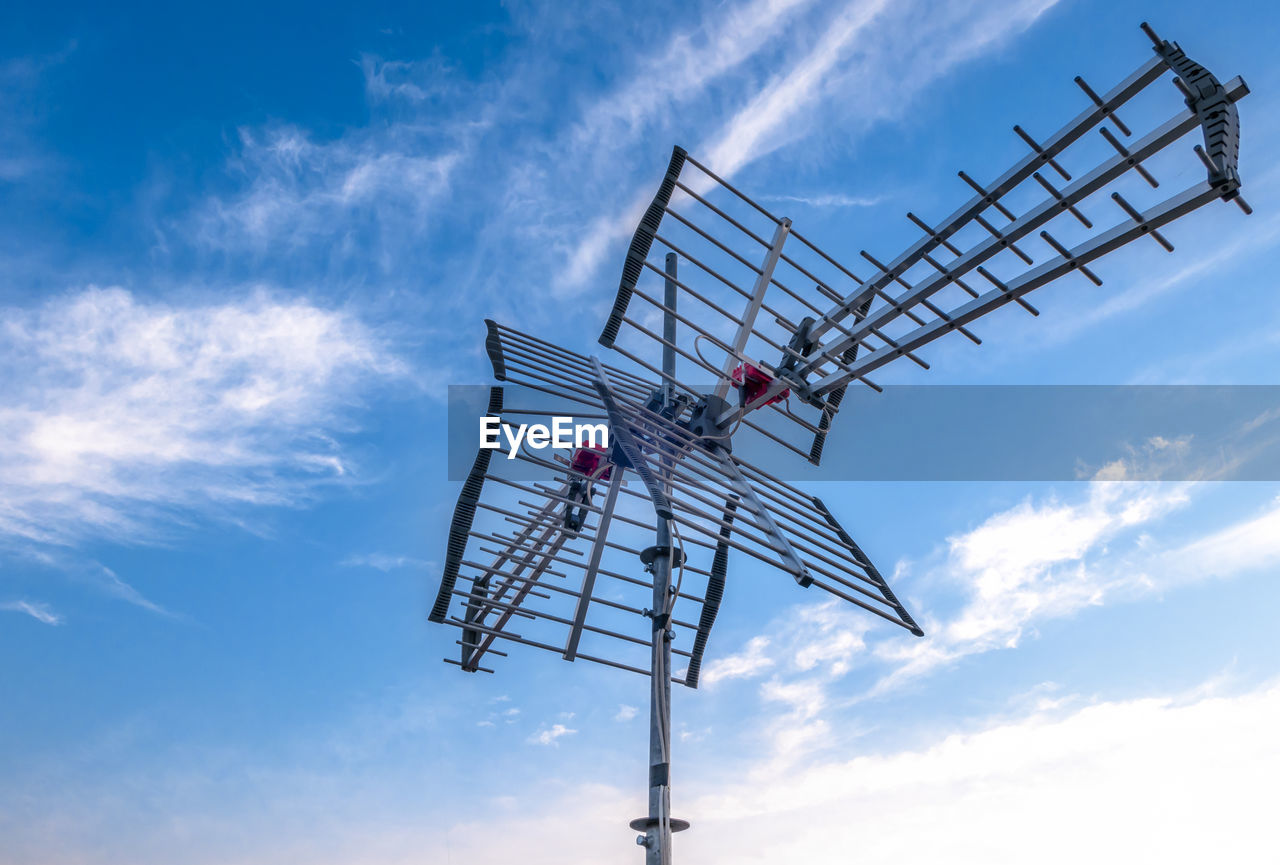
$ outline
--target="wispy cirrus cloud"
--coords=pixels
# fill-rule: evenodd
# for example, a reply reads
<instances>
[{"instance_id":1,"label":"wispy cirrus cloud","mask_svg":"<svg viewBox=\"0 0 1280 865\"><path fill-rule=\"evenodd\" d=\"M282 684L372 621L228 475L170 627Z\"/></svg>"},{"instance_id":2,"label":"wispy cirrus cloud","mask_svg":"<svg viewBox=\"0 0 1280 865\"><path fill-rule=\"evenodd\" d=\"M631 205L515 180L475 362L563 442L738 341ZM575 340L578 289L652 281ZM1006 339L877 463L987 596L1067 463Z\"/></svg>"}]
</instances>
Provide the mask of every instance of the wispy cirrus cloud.
<instances>
[{"instance_id":1,"label":"wispy cirrus cloud","mask_svg":"<svg viewBox=\"0 0 1280 865\"><path fill-rule=\"evenodd\" d=\"M91 562L86 567L91 574L91 579L99 590L106 594L155 614L169 618L179 619L180 616L148 598L132 585L119 577L115 571L97 562Z\"/></svg>"},{"instance_id":2,"label":"wispy cirrus cloud","mask_svg":"<svg viewBox=\"0 0 1280 865\"><path fill-rule=\"evenodd\" d=\"M436 564L430 561L410 556L376 552L367 554L353 554L342 560L339 565L345 567L366 567L385 572L407 567L424 568L434 568Z\"/></svg>"},{"instance_id":3,"label":"wispy cirrus cloud","mask_svg":"<svg viewBox=\"0 0 1280 865\"><path fill-rule=\"evenodd\" d=\"M804 24L804 14L815 5L809 0L757 0L743 7L716 7L694 26L676 31L665 43L652 47L619 84L605 91L583 109L565 145L574 153L573 165L581 177L581 166L589 166L596 177L587 179L592 187L616 172L619 161L636 159L636 151L652 142L655 133L700 126L682 120L688 115L716 118L721 108L708 102L708 96L737 93L743 77L753 81L756 70L750 68L764 57L775 57ZM632 230L653 192L646 183L618 198L618 188L600 188L610 207L590 214L567 241L561 238L558 242L566 261L556 272L552 286L558 297L577 296L602 266L607 256ZM737 73L738 81L724 82L730 72ZM644 154L641 159L647 162L654 154Z\"/></svg>"},{"instance_id":4,"label":"wispy cirrus cloud","mask_svg":"<svg viewBox=\"0 0 1280 865\"><path fill-rule=\"evenodd\" d=\"M64 624L65 620L63 616L54 611L50 605L44 602L23 600L0 602L0 611L4 611L21 613L29 616L44 624L55 626Z\"/></svg>"},{"instance_id":5,"label":"wispy cirrus cloud","mask_svg":"<svg viewBox=\"0 0 1280 865\"><path fill-rule=\"evenodd\" d=\"M0 182L10 184L25 184L40 180L41 176L58 167L54 157L35 143L33 134L44 111L38 97L43 79L48 71L66 61L75 51L75 43L71 42L57 52L0 59L0 116L5 120L0 126Z\"/></svg>"},{"instance_id":6,"label":"wispy cirrus cloud","mask_svg":"<svg viewBox=\"0 0 1280 865\"><path fill-rule=\"evenodd\" d=\"M629 234L653 191L656 170L671 143L684 143L726 177L789 143L839 135L846 150L875 123L899 115L926 86L1029 28L1054 0L1008 0L993 4L962 4L942 10L919 3L856 2L833 7L808 0L757 0L744 6L708 6L689 24L657 37L624 29L591 33L592 44L619 42L603 86L575 88L569 104L546 104L545 93L562 88L545 56L580 37L577 19L561 21L551 10L513 10L517 27L527 30L529 45L497 59L483 75L469 77L438 55L406 59L363 55L358 62L374 119L328 140L294 125L242 130L227 172L241 188L212 195L177 229L200 248L232 262L238 250L259 258L266 268L320 269L347 279L357 258L369 256L392 285L425 278L469 286L471 301L501 306L512 283L549 288L559 298L579 296L595 281ZM877 196L830 193L800 197L814 207L868 206ZM464 235L471 252L442 260L428 249L441 243L455 247Z\"/></svg>"},{"instance_id":7,"label":"wispy cirrus cloud","mask_svg":"<svg viewBox=\"0 0 1280 865\"><path fill-rule=\"evenodd\" d=\"M1233 264L1270 252L1280 234L1280 215L1271 214L1252 218L1232 231L1230 240L1215 249L1208 250L1171 268L1157 270L1153 276L1139 271L1131 278L1120 282L1121 290L1096 305L1065 310L1044 330L1037 331L1036 340L1047 345L1066 342L1112 318L1139 313L1164 295L1194 290ZM1169 382L1169 376L1162 370L1148 368L1135 377L1139 383ZM1269 192L1280 184L1280 172L1273 172L1260 179L1264 188ZM1178 358L1179 364L1194 366L1199 359ZM1219 347L1230 350L1233 346L1228 343Z\"/></svg>"},{"instance_id":8,"label":"wispy cirrus cloud","mask_svg":"<svg viewBox=\"0 0 1280 865\"><path fill-rule=\"evenodd\" d=\"M801 136L812 108L826 100L834 73L851 58L846 53L866 35L869 27L890 4L884 0L873 2L851 4L837 11L825 24L812 47L794 58L786 71L773 78L760 90L699 149L719 172L729 176L751 161Z\"/></svg>"},{"instance_id":9,"label":"wispy cirrus cloud","mask_svg":"<svg viewBox=\"0 0 1280 865\"><path fill-rule=\"evenodd\" d=\"M668 31L616 27L583 31L581 17L550 8L512 9L513 26L526 37L476 75L454 66L446 57L386 58L366 53L353 65L363 77L371 121L329 137L289 123L241 129L227 164L227 182L180 218L162 221L157 230L166 246L194 248L199 261L242 275L246 270L284 279L305 275L336 283L364 282L372 272L386 292L427 284L444 287L428 304L434 314L457 307L500 316L514 307L535 322L549 315L534 299L547 291L560 300L584 295L615 261L647 202L670 144L683 143L727 177L785 146L801 142L848 153L872 125L901 115L924 88L1025 31L1054 0L1005 0L992 4L958 4L941 10L923 3L856 2L834 6L803 0L756 0L744 6L708 5ZM564 101L546 98L565 89L552 57L584 38L611 57L601 81L573 87ZM871 206L878 193L830 191L790 197L816 208Z\"/></svg>"},{"instance_id":10,"label":"wispy cirrus cloud","mask_svg":"<svg viewBox=\"0 0 1280 865\"><path fill-rule=\"evenodd\" d=\"M593 151L615 149L621 144L630 145L636 137L667 114L694 100L728 74L740 69L758 54L772 50L789 36L796 18L813 5L813 0L755 0L744 5L715 8L693 27L677 30L667 42L640 58L625 80L589 105L573 125L572 140L578 149Z\"/></svg>"},{"instance_id":11,"label":"wispy cirrus cloud","mask_svg":"<svg viewBox=\"0 0 1280 865\"><path fill-rule=\"evenodd\" d=\"M403 366L376 334L350 313L258 292L233 301L186 305L142 300L125 290L92 288L53 299L36 308L7 310L0 343L3 403L0 419L0 536L6 544L68 545L103 536L126 542L156 540L166 529L189 519L228 514L243 506L296 504L305 501L321 486L346 479L351 466L335 436L351 427L350 413L363 386L403 374Z\"/></svg>"},{"instance_id":12,"label":"wispy cirrus cloud","mask_svg":"<svg viewBox=\"0 0 1280 865\"><path fill-rule=\"evenodd\" d=\"M444 200L461 154L455 151L431 152L403 128L379 136L365 135L318 143L306 131L290 126L259 131L243 128L233 170L244 178L246 186L235 195L211 197L195 215L194 231L201 247L223 253L249 250L259 255L314 254L324 249L320 259L336 266L356 256L372 255L374 263L391 268L394 256L405 251L408 238L424 235L432 209Z\"/></svg>"},{"instance_id":13,"label":"wispy cirrus cloud","mask_svg":"<svg viewBox=\"0 0 1280 865\"><path fill-rule=\"evenodd\" d=\"M718 171L730 174L778 148L811 135L819 125L829 134L831 113L823 109L839 99L841 132L863 133L873 123L901 114L921 90L963 63L978 57L1030 27L1057 0L1014 0L1010 2L926 7L913 3L864 2L845 5L821 23L805 50L791 57L789 62L698 148Z\"/></svg>"},{"instance_id":14,"label":"wispy cirrus cloud","mask_svg":"<svg viewBox=\"0 0 1280 865\"><path fill-rule=\"evenodd\" d=\"M784 195L768 194L757 196L763 202L790 202L818 208L870 207L885 201L883 196L857 196L835 193L807 195Z\"/></svg>"},{"instance_id":15,"label":"wispy cirrus cloud","mask_svg":"<svg viewBox=\"0 0 1280 865\"><path fill-rule=\"evenodd\" d=\"M732 53L733 65L749 71L738 76L733 90L716 90L717 103L699 112L697 121L677 124L695 153L720 175L727 177L785 146L816 136L842 135L845 148L876 123L899 116L923 89L964 63L983 55L1031 26L1057 0L1030 0L940 7L872 0L813 10L811 15L795 17L765 39L744 41L749 50ZM577 294L635 225L655 186L653 177L622 198L615 192L605 197L610 209L591 218L567 250L567 264L557 274L555 286L561 296ZM682 99L691 103L693 94L707 89L707 77L686 76ZM632 147L648 146L652 136L635 136L637 126L623 129L621 141L633 140ZM686 34L676 35L668 53L689 42ZM621 150L618 137L608 138L607 151ZM595 113L616 117L619 108ZM842 200L833 196L825 207Z\"/></svg>"}]
</instances>

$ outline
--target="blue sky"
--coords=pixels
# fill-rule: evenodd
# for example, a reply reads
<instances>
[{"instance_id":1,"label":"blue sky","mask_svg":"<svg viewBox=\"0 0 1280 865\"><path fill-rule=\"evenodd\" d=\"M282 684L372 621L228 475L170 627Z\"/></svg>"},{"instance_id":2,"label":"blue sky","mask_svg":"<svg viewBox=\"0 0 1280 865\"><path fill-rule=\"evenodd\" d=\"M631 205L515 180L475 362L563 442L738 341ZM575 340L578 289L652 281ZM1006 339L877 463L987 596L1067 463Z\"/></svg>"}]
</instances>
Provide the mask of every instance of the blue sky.
<instances>
[{"instance_id":1,"label":"blue sky","mask_svg":"<svg viewBox=\"0 0 1280 865\"><path fill-rule=\"evenodd\" d=\"M533 4L145 6L10 4L0 24L0 860L17 863L326 863L623 861L638 854L624 823L643 811L646 685L637 676L514 654L495 676L467 676L441 662L457 635L425 623L458 485L445 480L446 385L488 381L481 319L487 315L590 353L612 295L636 202L646 200L677 142L849 261L864 247L885 258L913 238L904 210L940 218L967 194L955 171L991 178L1023 151L1011 124L1045 135L1077 111L1076 73L1105 88L1148 57L1142 19L1221 76L1244 75L1242 176L1254 216L1218 204L1169 229L1177 254L1137 247L1098 267L1104 288L1068 281L1036 293L1042 315L993 318L982 347L943 341L927 352L935 370L886 369L891 384L1273 384L1280 355L1280 304L1273 289L1280 208L1277 12L1254 5L1033 0L832 4L781 0L740 4ZM817 485L930 633L917 641L745 565L734 570L699 692L676 693L675 813L695 822L676 853L703 862L864 861L1073 861L1102 845L1141 861L1200 861L1263 849L1280 761L1280 647L1273 624L1280 557L1280 486L1261 483L880 483Z\"/></svg>"}]
</instances>

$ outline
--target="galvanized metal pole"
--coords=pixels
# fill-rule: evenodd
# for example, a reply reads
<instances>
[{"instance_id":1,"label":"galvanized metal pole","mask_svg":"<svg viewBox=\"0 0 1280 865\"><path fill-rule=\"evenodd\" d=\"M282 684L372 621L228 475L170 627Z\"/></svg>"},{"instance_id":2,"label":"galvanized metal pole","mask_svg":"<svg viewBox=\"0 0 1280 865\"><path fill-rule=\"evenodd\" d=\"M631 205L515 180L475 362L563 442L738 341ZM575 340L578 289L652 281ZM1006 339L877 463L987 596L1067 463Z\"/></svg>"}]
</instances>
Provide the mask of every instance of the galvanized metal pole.
<instances>
[{"instance_id":1,"label":"galvanized metal pole","mask_svg":"<svg viewBox=\"0 0 1280 865\"><path fill-rule=\"evenodd\" d=\"M652 563L653 589L653 627L652 631L649 799L649 812L646 830L646 865L670 865L672 836L670 812L670 758L671 726L670 701L671 624L665 612L671 602L672 536L668 521L658 518L655 547ZM676 361L675 349L676 321L673 311L676 305L677 256L670 252L666 257L664 329L663 373L674 378ZM674 388L670 380L664 380L663 388L667 405L673 397Z\"/></svg>"}]
</instances>

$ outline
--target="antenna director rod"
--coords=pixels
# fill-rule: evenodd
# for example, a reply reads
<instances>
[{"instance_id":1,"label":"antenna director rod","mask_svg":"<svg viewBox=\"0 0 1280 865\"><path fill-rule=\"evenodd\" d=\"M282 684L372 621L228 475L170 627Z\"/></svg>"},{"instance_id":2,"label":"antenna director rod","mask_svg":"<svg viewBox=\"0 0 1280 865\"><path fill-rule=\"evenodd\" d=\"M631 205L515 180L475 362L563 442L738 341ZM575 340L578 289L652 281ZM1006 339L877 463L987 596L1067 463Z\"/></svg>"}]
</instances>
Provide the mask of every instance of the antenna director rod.
<instances>
[{"instance_id":1,"label":"antenna director rod","mask_svg":"<svg viewBox=\"0 0 1280 865\"><path fill-rule=\"evenodd\" d=\"M1107 117L1107 113L1126 102L1166 72L1168 68L1161 58L1155 57L1148 61L1104 96L1101 105L1093 105L1041 143L1041 151L1054 157ZM977 195L940 224L948 227L963 224L988 207L987 197L998 198L1029 178L1044 163L1041 155L1033 151L986 188L989 195ZM837 322L848 316L879 289L886 288L892 281L891 273L881 271L842 301L840 305L816 323L811 333L811 338L820 338ZM938 238L927 236L920 239L890 264L890 272L901 274L938 246L950 233L946 231Z\"/></svg>"}]
</instances>

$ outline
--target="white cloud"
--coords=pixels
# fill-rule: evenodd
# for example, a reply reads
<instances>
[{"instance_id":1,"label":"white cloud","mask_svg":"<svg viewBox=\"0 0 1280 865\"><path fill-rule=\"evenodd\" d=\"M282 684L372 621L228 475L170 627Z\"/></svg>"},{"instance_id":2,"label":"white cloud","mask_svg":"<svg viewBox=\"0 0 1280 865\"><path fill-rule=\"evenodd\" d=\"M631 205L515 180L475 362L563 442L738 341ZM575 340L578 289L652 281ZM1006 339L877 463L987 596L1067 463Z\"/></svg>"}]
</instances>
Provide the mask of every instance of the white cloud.
<instances>
[{"instance_id":1,"label":"white cloud","mask_svg":"<svg viewBox=\"0 0 1280 865\"><path fill-rule=\"evenodd\" d=\"M1070 500L1052 494L1038 501L1029 499L989 517L969 531L949 537L946 555L917 579L928 580L939 605L948 585L961 591L960 605L946 614L916 607L927 635L922 639L892 631L868 644L869 623L836 602L795 606L737 653L709 662L705 680L712 684L726 678L756 678L773 669L786 669L786 675L763 683L761 699L786 704L790 710L778 727L801 725L818 715L834 683L856 666L885 670L866 694L877 697L974 654L1017 647L1038 624L1075 615L1088 607L1149 597L1181 585L1205 579L1229 577L1280 564L1280 499L1241 521L1213 529L1200 537L1153 540L1168 516L1185 508L1196 488L1193 484L1093 481L1081 487L1082 495Z\"/></svg>"},{"instance_id":2,"label":"white cloud","mask_svg":"<svg viewBox=\"0 0 1280 865\"><path fill-rule=\"evenodd\" d=\"M860 657L865 657L868 623L847 605L831 600L816 604L795 606L769 627L769 633L750 639L742 652L709 663L702 680L713 685L725 679L759 677L767 671L781 671L760 685L759 695L763 703L781 705L785 710L766 717L763 723L764 753L770 760L768 772L796 761L828 738L828 722L820 715L830 705L829 688L849 671Z\"/></svg>"},{"instance_id":3,"label":"white cloud","mask_svg":"<svg viewBox=\"0 0 1280 865\"><path fill-rule=\"evenodd\" d=\"M47 91L49 74L75 54L75 43L71 42L56 52L7 58L0 62L0 114L5 120L0 126L0 181L9 184L38 183L66 168L65 162L50 153L37 132L45 111L44 102L37 96Z\"/></svg>"},{"instance_id":4,"label":"white cloud","mask_svg":"<svg viewBox=\"0 0 1280 865\"><path fill-rule=\"evenodd\" d=\"M322 308L302 300L278 301L263 293L213 304L184 306L143 300L122 289L91 289L54 298L36 309L6 309L0 344L0 541L66 545L94 536L129 542L153 540L165 527L198 516L225 514L245 505L291 505L307 500L320 485L344 480L351 468L334 436L351 426L346 417L360 387L404 372L373 332L348 312Z\"/></svg>"},{"instance_id":5,"label":"white cloud","mask_svg":"<svg viewBox=\"0 0 1280 865\"><path fill-rule=\"evenodd\" d=\"M1280 683L1231 692L1212 682L1189 693L1075 702L1068 711L1056 706L971 720L960 730L941 728L910 746L877 752L855 747L779 769L762 778L759 757L700 765L697 748L681 751L672 812L694 826L674 839L678 860L710 865L775 862L845 863L854 849L860 862L1022 863L1033 850L1035 861L1056 865L1102 856L1103 861L1194 863L1239 859L1255 862L1273 846L1273 789L1280 763L1273 732L1280 724ZM644 789L639 779L600 784L600 767L572 763L567 753L557 772L501 789L523 805L456 809L472 815L450 825L422 815L423 775L411 766L412 783L394 789L402 800L387 797L387 778L344 771L331 775L310 764L298 772L260 771L187 774L169 765L71 790L59 783L5 800L16 819L6 826L8 850L51 851L56 861L80 861L105 848L123 862L173 862L176 850L196 852L183 861L261 863L305 861L321 865L382 865L410 861L563 863L620 861L636 853L624 823L644 810ZM453 796L458 789L444 780L427 795ZM218 755L218 770L245 763ZM246 786L225 788L224 775ZM122 789L138 793L128 797L106 795ZM340 821L317 819L341 812Z\"/></svg>"},{"instance_id":6,"label":"white cloud","mask_svg":"<svg viewBox=\"0 0 1280 865\"><path fill-rule=\"evenodd\" d=\"M707 163L724 176L730 175L752 160L795 138L796 120L824 100L826 80L846 57L845 53L864 33L870 23L889 5L887 0L872 2L852 4L845 7L826 24L813 47L759 92L699 151L706 153Z\"/></svg>"},{"instance_id":7,"label":"white cloud","mask_svg":"<svg viewBox=\"0 0 1280 865\"><path fill-rule=\"evenodd\" d=\"M417 61L386 60L374 55L366 54L361 57L359 64L364 76L366 92L373 103L397 99L417 103L428 102L451 94L450 80L455 72L440 55Z\"/></svg>"},{"instance_id":8,"label":"white cloud","mask_svg":"<svg viewBox=\"0 0 1280 865\"><path fill-rule=\"evenodd\" d=\"M996 722L970 733L949 735L919 749L812 764L763 783L745 782L707 791L681 810L693 816L700 831L683 842L684 855L701 862L844 862L851 839L856 837L859 862L901 862L907 849L912 860L960 862L1023 861L1033 849L1036 861L1072 863L1105 848L1107 861L1189 862L1255 856L1269 845L1269 780L1280 767L1280 752L1270 746L1271 730L1280 720L1280 688L1273 684L1248 695L1196 699L1158 698L1098 703L1058 719L1038 713L1009 722Z\"/></svg>"},{"instance_id":9,"label":"white cloud","mask_svg":"<svg viewBox=\"0 0 1280 865\"><path fill-rule=\"evenodd\" d=\"M708 663L701 676L701 683L708 686L727 679L752 677L765 669L772 667L775 662L766 652L770 642L768 637L758 636L749 640L742 652L715 659Z\"/></svg>"},{"instance_id":10,"label":"white cloud","mask_svg":"<svg viewBox=\"0 0 1280 865\"><path fill-rule=\"evenodd\" d=\"M1093 569L1078 567L1088 553L1123 530L1150 522L1189 501L1185 487L1100 482L1091 484L1085 501L1069 505L1052 498L1035 506L1029 501L992 517L971 532L949 539L951 561L958 577L972 591L972 599L961 615L946 627L948 641L958 644L994 640L1016 644L1022 623L1040 617L1059 616L1099 600L1108 578Z\"/></svg>"},{"instance_id":11,"label":"white cloud","mask_svg":"<svg viewBox=\"0 0 1280 865\"><path fill-rule=\"evenodd\" d=\"M291 127L240 131L240 149L235 166L247 181L245 188L233 197L211 197L195 218L193 229L201 245L213 250L266 252L275 256L326 244L328 257L346 258L358 254L373 254L375 264L391 265L391 253L425 232L427 217L449 191L452 175L463 155L459 150L434 151L402 124L373 135L353 135L327 142L316 142L306 131ZM352 243L361 232L368 234L360 244Z\"/></svg>"},{"instance_id":12,"label":"white cloud","mask_svg":"<svg viewBox=\"0 0 1280 865\"><path fill-rule=\"evenodd\" d=\"M865 635L868 625L864 619L851 616L852 611L838 601L831 601L796 609L787 628L790 660L794 669L805 672L820 670L833 677L842 675L850 668L853 658L865 649Z\"/></svg>"},{"instance_id":13,"label":"white cloud","mask_svg":"<svg viewBox=\"0 0 1280 865\"><path fill-rule=\"evenodd\" d=\"M435 562L409 556L383 553L371 553L369 554L357 554L349 556L342 560L339 565L345 567L366 567L385 572L406 567L423 568L430 569L435 567Z\"/></svg>"},{"instance_id":14,"label":"white cloud","mask_svg":"<svg viewBox=\"0 0 1280 865\"><path fill-rule=\"evenodd\" d=\"M23 613L47 625L61 625L65 621L64 617L54 611L47 603L22 600L0 602L0 610Z\"/></svg>"},{"instance_id":15,"label":"white cloud","mask_svg":"<svg viewBox=\"0 0 1280 865\"><path fill-rule=\"evenodd\" d=\"M1200 693L1096 702L1068 712L1052 706L1016 717L988 718L962 733L942 733L910 749L799 764L761 779L758 764L748 761L730 778L683 764L672 810L694 826L674 839L677 857L710 865L777 862L846 863L854 848L860 863L944 861L959 863L1025 862L1031 850L1037 862L1066 865L1106 853L1103 860L1182 863L1257 858L1272 847L1272 786L1280 767L1273 731L1280 723L1280 685L1273 683L1242 694ZM596 785L543 800L543 806L502 822L500 832L478 831L478 824L455 825L449 832L451 856L470 861L611 861L626 853L616 825L636 808L640 798L618 789Z\"/></svg>"},{"instance_id":16,"label":"white cloud","mask_svg":"<svg viewBox=\"0 0 1280 865\"><path fill-rule=\"evenodd\" d=\"M763 722L765 747L761 749L763 765L756 770L759 774L770 775L782 772L818 747L830 734L830 724L823 714L829 705L828 690L829 680L818 677L784 680L776 677L761 685L760 696L765 704L781 704L785 711L767 717Z\"/></svg>"},{"instance_id":17,"label":"white cloud","mask_svg":"<svg viewBox=\"0 0 1280 865\"><path fill-rule=\"evenodd\" d=\"M717 18L709 17L693 28L677 31L664 45L641 59L626 81L589 104L573 127L568 145L588 160L613 161L641 143L649 144L651 127L704 95L713 82L774 48L794 18L811 4L811 0L756 0L745 6L716 7ZM553 287L558 297L577 295L604 262L616 243L631 233L648 204L653 190L647 185L631 194L628 202L592 219L568 253L565 267L557 272Z\"/></svg>"},{"instance_id":18,"label":"white cloud","mask_svg":"<svg viewBox=\"0 0 1280 865\"><path fill-rule=\"evenodd\" d=\"M528 742L532 744L547 745L556 745L558 739L564 736L574 734L578 732L576 729L571 729L560 723L556 723L549 727L545 727L529 737Z\"/></svg>"},{"instance_id":19,"label":"white cloud","mask_svg":"<svg viewBox=\"0 0 1280 865\"><path fill-rule=\"evenodd\" d=\"M634 719L638 714L638 709L637 707L624 704L620 704L617 712L614 716L614 720L620 722L625 722Z\"/></svg>"},{"instance_id":20,"label":"white cloud","mask_svg":"<svg viewBox=\"0 0 1280 865\"><path fill-rule=\"evenodd\" d=\"M562 270L557 272L553 287L553 294L558 301L580 294L586 287L590 278L597 272L614 246L630 233L643 215L652 194L643 190L633 198L628 205L621 207L615 212L596 217L581 233L581 237L567 252L567 260Z\"/></svg>"},{"instance_id":21,"label":"white cloud","mask_svg":"<svg viewBox=\"0 0 1280 865\"><path fill-rule=\"evenodd\" d=\"M508 725L515 724L521 714L521 708L512 706L505 709L490 711L484 720L477 722L477 726L486 727L494 727L499 719ZM503 696L490 699L489 703L510 702L509 697Z\"/></svg>"},{"instance_id":22,"label":"white cloud","mask_svg":"<svg viewBox=\"0 0 1280 865\"><path fill-rule=\"evenodd\" d=\"M111 596L159 615L176 618L174 613L147 598L133 586L123 580L111 569L97 562L89 562L81 568L81 573L87 573L96 587Z\"/></svg>"},{"instance_id":23,"label":"white cloud","mask_svg":"<svg viewBox=\"0 0 1280 865\"><path fill-rule=\"evenodd\" d=\"M661 49L642 59L637 68L622 85L591 104L574 127L574 144L584 148L612 147L620 139L630 139L643 130L655 119L699 95L720 77L739 68L756 54L776 43L793 17L811 4L813 0L754 0L748 4L716 8L719 18L709 18L693 28L677 31Z\"/></svg>"},{"instance_id":24,"label":"white cloud","mask_svg":"<svg viewBox=\"0 0 1280 865\"><path fill-rule=\"evenodd\" d=\"M803 55L792 59L699 149L710 166L726 177L757 158L811 134L831 116L822 109L838 100L843 114L859 132L884 117L897 116L922 89L963 63L981 55L1032 25L1057 0L1017 0L1005 3L959 4L944 7L909 3L892 4L879 0L846 5L823 24Z\"/></svg>"},{"instance_id":25,"label":"white cloud","mask_svg":"<svg viewBox=\"0 0 1280 865\"><path fill-rule=\"evenodd\" d=\"M1116 281L1121 288L1097 304L1078 306L1063 310L1042 328L1037 329L1034 338L1038 346L1053 346L1066 342L1082 333L1095 329L1109 319L1148 308L1153 301L1167 294L1196 289L1231 264L1261 253L1269 253L1280 235L1280 213L1250 220L1242 226L1234 226L1224 242L1214 247L1201 247L1194 258L1172 259L1170 265L1156 269L1155 274L1135 273L1132 278ZM1135 377L1136 383L1170 383L1169 370L1154 365L1142 371ZM1194 368L1204 353L1199 351L1194 357L1181 356L1170 359L1173 363ZM1213 349L1233 351L1239 348L1237 334L1235 339ZM1266 176L1267 186L1274 188L1277 175L1273 172Z\"/></svg>"},{"instance_id":26,"label":"white cloud","mask_svg":"<svg viewBox=\"0 0 1280 865\"><path fill-rule=\"evenodd\" d=\"M1170 574L1172 579L1202 579L1210 577L1224 577L1265 567L1273 567L1280 562L1280 499L1269 509L1258 516L1229 526L1160 554L1161 570Z\"/></svg>"},{"instance_id":27,"label":"white cloud","mask_svg":"<svg viewBox=\"0 0 1280 865\"><path fill-rule=\"evenodd\" d=\"M1127 531L1136 543L1135 530L1185 505L1189 500L1188 485L1096 481L1089 484L1082 500L1070 504L1052 496L1036 504L1029 500L993 516L969 532L948 539L949 556L939 571L946 579L961 587L967 598L958 612L944 621L931 621L924 639L894 637L875 646L874 654L893 668L873 689L877 694L969 655L1018 645L1028 627L1044 620L1064 617L1122 595L1150 591L1150 579L1130 562L1122 562L1106 545Z\"/></svg>"},{"instance_id":28,"label":"white cloud","mask_svg":"<svg viewBox=\"0 0 1280 865\"><path fill-rule=\"evenodd\" d=\"M864 652L867 623L847 607L832 599L817 604L797 605L770 626L768 635L756 636L749 640L741 652L715 659L706 666L701 682L709 685L727 679L756 677L769 670L784 666L791 673L815 673L824 678L837 678L849 670L856 656Z\"/></svg>"},{"instance_id":29,"label":"white cloud","mask_svg":"<svg viewBox=\"0 0 1280 865\"><path fill-rule=\"evenodd\" d=\"M774 202L791 202L819 208L838 207L867 207L876 205L884 201L884 196L854 196L836 193L818 194L808 196L794 195L758 195L759 200Z\"/></svg>"},{"instance_id":30,"label":"white cloud","mask_svg":"<svg viewBox=\"0 0 1280 865\"><path fill-rule=\"evenodd\" d=\"M682 32L638 67L634 82L608 94L585 113L572 142L585 152L575 165L588 160L584 141L611 163L640 147L652 148L651 117L676 107L697 118L676 125L697 157L726 179L748 164L787 145L818 136L840 135L843 148L882 119L897 117L924 88L1028 28L1057 0L1031 0L947 6L870 0L842 5L833 14L822 8L802 17L806 5L774 3L746 14L736 8L698 29L710 34L703 44ZM577 210L573 244L564 250L552 284L559 298L580 293L619 244L629 235L652 196L656 177L618 192L616 181L599 202L607 204L606 212ZM804 201L817 206L867 205L873 200L833 194ZM649 68L682 68L695 65L702 71L681 76L678 88L667 86L669 72L654 74ZM723 71L735 69L735 77L718 90L710 86ZM738 42L726 51L718 34L730 35ZM644 96L628 97L633 88ZM715 90L714 105L706 98Z\"/></svg>"},{"instance_id":31,"label":"white cloud","mask_svg":"<svg viewBox=\"0 0 1280 865\"><path fill-rule=\"evenodd\" d=\"M785 682L776 678L762 685L761 694L766 701L782 703L801 721L817 716L826 705L826 696L823 689L813 680L804 680Z\"/></svg>"},{"instance_id":32,"label":"white cloud","mask_svg":"<svg viewBox=\"0 0 1280 865\"><path fill-rule=\"evenodd\" d=\"M579 296L609 265L653 194L654 171L677 138L724 176L783 146L806 138L838 139L843 149L884 117L898 117L919 91L1029 27L1054 0L1013 0L939 8L920 2L858 2L832 8L805 0L755 0L745 5L712 5L696 24L641 32L597 25L591 45L612 55L604 86L577 80L551 119L539 108L547 91L565 91L562 64L547 61L583 31L582 15L550 7L512 13L527 39L499 57L479 77L456 70L439 54L405 61L366 56L359 61L372 121L331 138L287 123L243 130L227 174L240 188L207 197L187 218L157 226L166 243L189 244L210 261L252 266L287 279L301 270L349 280L355 263L398 287L420 286L425 274L443 285L468 285L468 297L497 313L509 307L512 282L548 285L556 297ZM819 207L866 205L873 199L830 193L805 198ZM454 229L465 230L468 244L459 254Z\"/></svg>"}]
</instances>

